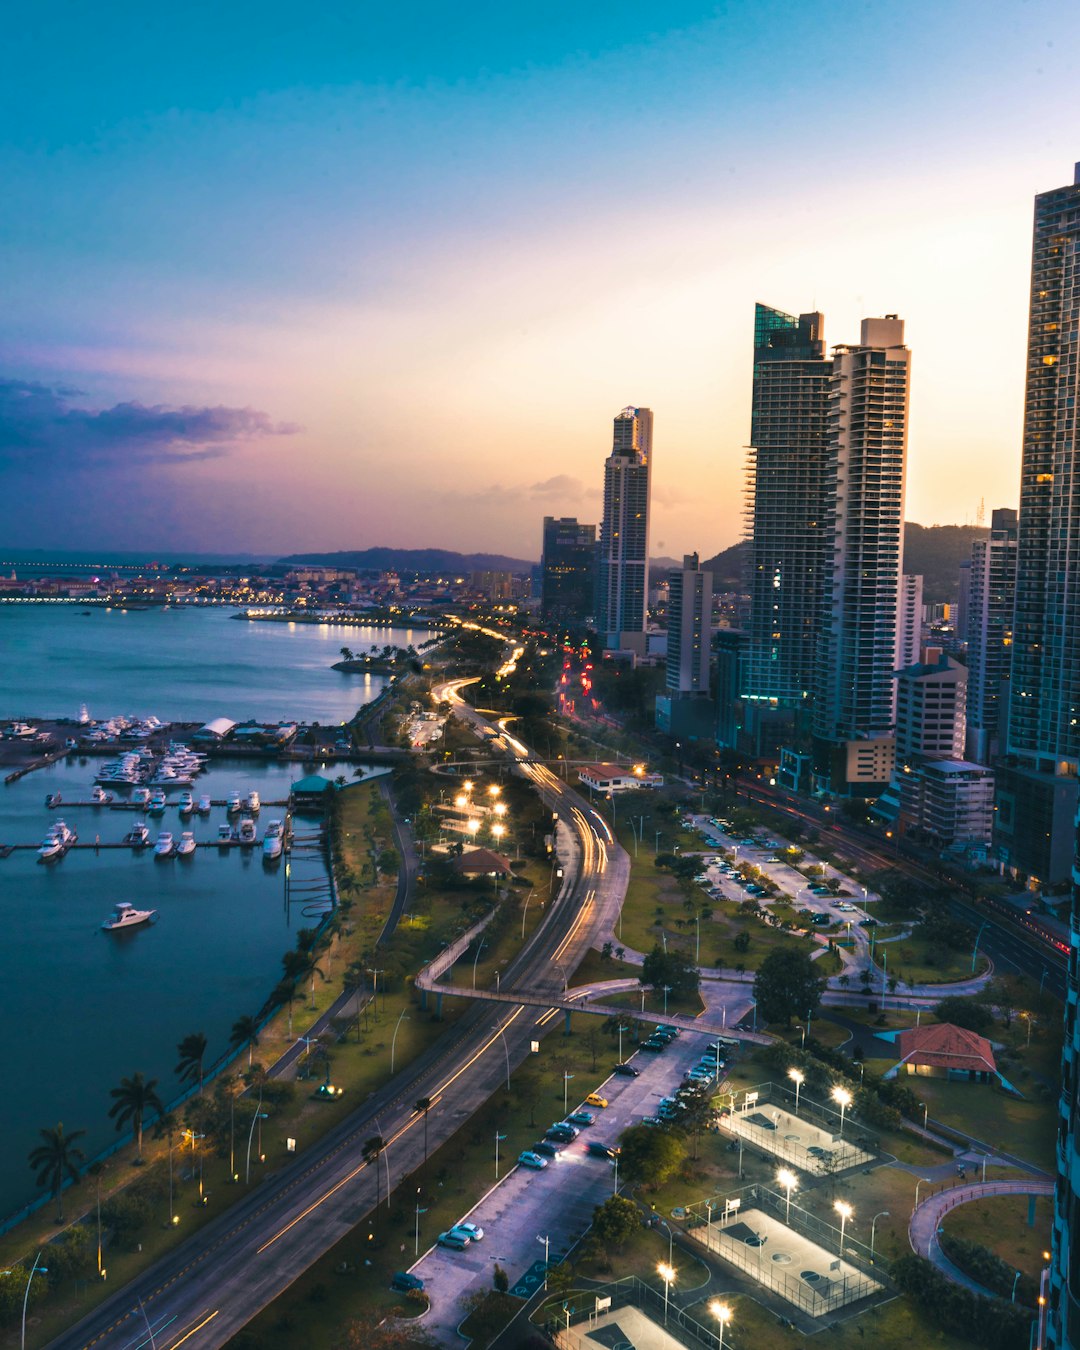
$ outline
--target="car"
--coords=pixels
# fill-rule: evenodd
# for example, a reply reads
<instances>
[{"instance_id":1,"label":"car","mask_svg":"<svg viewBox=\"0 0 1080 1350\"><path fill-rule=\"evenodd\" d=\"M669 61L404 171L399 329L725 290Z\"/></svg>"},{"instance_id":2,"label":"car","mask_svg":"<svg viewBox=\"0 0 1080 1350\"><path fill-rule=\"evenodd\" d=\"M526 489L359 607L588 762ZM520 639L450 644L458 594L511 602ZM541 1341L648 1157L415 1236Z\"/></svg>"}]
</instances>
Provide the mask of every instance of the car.
<instances>
[{"instance_id":1,"label":"car","mask_svg":"<svg viewBox=\"0 0 1080 1350\"><path fill-rule=\"evenodd\" d=\"M878 926L878 920L872 917L868 917L860 921L860 926L867 927L874 927Z\"/></svg>"},{"instance_id":2,"label":"car","mask_svg":"<svg viewBox=\"0 0 1080 1350\"><path fill-rule=\"evenodd\" d=\"M667 1048L667 1041L662 1038L653 1038L651 1037L642 1043L641 1049L655 1053L661 1052Z\"/></svg>"},{"instance_id":3,"label":"car","mask_svg":"<svg viewBox=\"0 0 1080 1350\"><path fill-rule=\"evenodd\" d=\"M453 1230L448 1230L438 1236L437 1242L440 1246L455 1250L465 1250L470 1244L471 1238L464 1234L458 1233Z\"/></svg>"},{"instance_id":4,"label":"car","mask_svg":"<svg viewBox=\"0 0 1080 1350\"><path fill-rule=\"evenodd\" d=\"M587 1146L587 1153L591 1156L611 1159L617 1156L620 1151L617 1147L613 1147L607 1144L597 1141L590 1141Z\"/></svg>"},{"instance_id":5,"label":"car","mask_svg":"<svg viewBox=\"0 0 1080 1350\"><path fill-rule=\"evenodd\" d=\"M424 1291L424 1280L419 1277L408 1272L398 1271L392 1277L390 1289L395 1292Z\"/></svg>"},{"instance_id":6,"label":"car","mask_svg":"<svg viewBox=\"0 0 1080 1350\"><path fill-rule=\"evenodd\" d=\"M680 1028L671 1025L657 1024L654 1034L659 1035L663 1035L671 1039L677 1038L680 1034Z\"/></svg>"},{"instance_id":7,"label":"car","mask_svg":"<svg viewBox=\"0 0 1080 1350\"><path fill-rule=\"evenodd\" d=\"M848 902L841 902L836 905L836 909L842 912L854 912L855 906Z\"/></svg>"},{"instance_id":8,"label":"car","mask_svg":"<svg viewBox=\"0 0 1080 1350\"><path fill-rule=\"evenodd\" d=\"M664 1123L657 1115L649 1115L642 1117L640 1124L647 1126L654 1127L664 1124Z\"/></svg>"},{"instance_id":9,"label":"car","mask_svg":"<svg viewBox=\"0 0 1080 1350\"><path fill-rule=\"evenodd\" d=\"M555 1158L559 1156L560 1149L550 1140L544 1139L534 1144L531 1151L550 1158Z\"/></svg>"},{"instance_id":10,"label":"car","mask_svg":"<svg viewBox=\"0 0 1080 1350\"><path fill-rule=\"evenodd\" d=\"M686 1077L692 1082L704 1084L711 1084L715 1076L711 1069L700 1068L696 1068L689 1071Z\"/></svg>"},{"instance_id":11,"label":"car","mask_svg":"<svg viewBox=\"0 0 1080 1350\"><path fill-rule=\"evenodd\" d=\"M579 1130L566 1121L554 1123L547 1131L545 1137L555 1142L570 1143L579 1135Z\"/></svg>"},{"instance_id":12,"label":"car","mask_svg":"<svg viewBox=\"0 0 1080 1350\"><path fill-rule=\"evenodd\" d=\"M517 1161L522 1166L536 1170L540 1170L545 1169L548 1165L548 1159L532 1151L526 1150L519 1154Z\"/></svg>"},{"instance_id":13,"label":"car","mask_svg":"<svg viewBox=\"0 0 1080 1350\"><path fill-rule=\"evenodd\" d=\"M635 1077L640 1076L640 1070L628 1062L624 1062L615 1065L613 1071L617 1075L631 1077Z\"/></svg>"},{"instance_id":14,"label":"car","mask_svg":"<svg viewBox=\"0 0 1080 1350\"><path fill-rule=\"evenodd\" d=\"M482 1240L484 1236L484 1232L483 1228L476 1224L469 1221L463 1221L451 1227L451 1233L460 1233L470 1238L471 1241L476 1242Z\"/></svg>"},{"instance_id":15,"label":"car","mask_svg":"<svg viewBox=\"0 0 1080 1350\"><path fill-rule=\"evenodd\" d=\"M607 1099L597 1092L589 1093L585 1100L587 1105L602 1108L606 1108L609 1104Z\"/></svg>"},{"instance_id":16,"label":"car","mask_svg":"<svg viewBox=\"0 0 1080 1350\"><path fill-rule=\"evenodd\" d=\"M567 1122L572 1125L584 1127L592 1125L595 1119L594 1113L584 1110L579 1110L567 1116Z\"/></svg>"}]
</instances>

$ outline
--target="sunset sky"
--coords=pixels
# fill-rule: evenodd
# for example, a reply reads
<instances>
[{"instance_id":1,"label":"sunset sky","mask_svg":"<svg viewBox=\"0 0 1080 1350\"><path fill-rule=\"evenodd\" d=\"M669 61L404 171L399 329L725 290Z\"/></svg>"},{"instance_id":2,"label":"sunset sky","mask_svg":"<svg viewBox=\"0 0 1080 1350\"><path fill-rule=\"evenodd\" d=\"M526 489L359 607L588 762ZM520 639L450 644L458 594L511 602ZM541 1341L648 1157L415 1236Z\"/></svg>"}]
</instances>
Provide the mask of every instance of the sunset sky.
<instances>
[{"instance_id":1,"label":"sunset sky","mask_svg":"<svg viewBox=\"0 0 1080 1350\"><path fill-rule=\"evenodd\" d=\"M825 313L828 342L856 340L860 316L894 311L906 319L913 370L907 518L927 524L963 521L1017 499L1032 195L1071 182L1080 151L1080 7L1055 0L844 4L591 0L588 4L368 3L58 3L27 5L0 45L0 486L0 547L255 551L430 545L538 557L542 514L596 518L612 416L626 403L655 410L653 554L712 553L739 537L754 302Z\"/></svg>"}]
</instances>

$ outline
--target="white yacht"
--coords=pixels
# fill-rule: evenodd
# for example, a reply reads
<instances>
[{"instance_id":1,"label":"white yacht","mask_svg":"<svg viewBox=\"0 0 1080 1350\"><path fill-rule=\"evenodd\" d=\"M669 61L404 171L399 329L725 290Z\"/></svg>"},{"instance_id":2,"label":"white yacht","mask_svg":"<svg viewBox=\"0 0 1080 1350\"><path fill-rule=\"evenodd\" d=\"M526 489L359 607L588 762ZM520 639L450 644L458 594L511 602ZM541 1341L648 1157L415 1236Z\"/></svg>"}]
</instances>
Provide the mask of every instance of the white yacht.
<instances>
[{"instance_id":1,"label":"white yacht","mask_svg":"<svg viewBox=\"0 0 1080 1350\"><path fill-rule=\"evenodd\" d=\"M179 811L181 816L188 816L192 814L194 810L194 803L192 794L189 790L185 790L181 795L179 801Z\"/></svg>"},{"instance_id":2,"label":"white yacht","mask_svg":"<svg viewBox=\"0 0 1080 1350\"><path fill-rule=\"evenodd\" d=\"M242 807L240 795L234 791L229 793L227 800L227 809L229 813L237 813L241 811Z\"/></svg>"},{"instance_id":3,"label":"white yacht","mask_svg":"<svg viewBox=\"0 0 1080 1350\"><path fill-rule=\"evenodd\" d=\"M261 808L261 802L259 793L255 790L250 790L243 802L243 809L252 814L258 814Z\"/></svg>"},{"instance_id":4,"label":"white yacht","mask_svg":"<svg viewBox=\"0 0 1080 1350\"><path fill-rule=\"evenodd\" d=\"M114 799L113 794L105 791L103 787L98 785L93 788L91 795L92 802L96 805L106 805L111 803Z\"/></svg>"},{"instance_id":5,"label":"white yacht","mask_svg":"<svg viewBox=\"0 0 1080 1350\"><path fill-rule=\"evenodd\" d=\"M69 828L63 820L58 818L55 822L50 832L56 834L60 839L62 844L65 848L77 841L77 835L75 831Z\"/></svg>"},{"instance_id":6,"label":"white yacht","mask_svg":"<svg viewBox=\"0 0 1080 1350\"><path fill-rule=\"evenodd\" d=\"M253 846L257 841L257 834L254 821L248 817L243 817L240 822L236 834L236 838L241 845L247 847Z\"/></svg>"},{"instance_id":7,"label":"white yacht","mask_svg":"<svg viewBox=\"0 0 1080 1350\"><path fill-rule=\"evenodd\" d=\"M202 794L198 800L197 811L199 815L208 815L211 810L211 797L207 794Z\"/></svg>"},{"instance_id":8,"label":"white yacht","mask_svg":"<svg viewBox=\"0 0 1080 1350\"><path fill-rule=\"evenodd\" d=\"M265 861L274 861L280 857L283 846L283 826L281 820L273 820L268 824L263 841L263 856Z\"/></svg>"},{"instance_id":9,"label":"white yacht","mask_svg":"<svg viewBox=\"0 0 1080 1350\"><path fill-rule=\"evenodd\" d=\"M64 851L64 845L62 839L51 829L46 835L41 845L37 851L41 862L61 856Z\"/></svg>"},{"instance_id":10,"label":"white yacht","mask_svg":"<svg viewBox=\"0 0 1080 1350\"><path fill-rule=\"evenodd\" d=\"M46 808L55 808L62 804L62 797L60 792L56 791L47 795L45 801Z\"/></svg>"},{"instance_id":11,"label":"white yacht","mask_svg":"<svg viewBox=\"0 0 1080 1350\"><path fill-rule=\"evenodd\" d=\"M150 831L143 821L136 821L122 840L122 844L140 848L148 846L150 842Z\"/></svg>"},{"instance_id":12,"label":"white yacht","mask_svg":"<svg viewBox=\"0 0 1080 1350\"><path fill-rule=\"evenodd\" d=\"M140 786L135 789L132 794L132 800L133 802L144 806L148 804L151 796L150 789L145 786Z\"/></svg>"},{"instance_id":13,"label":"white yacht","mask_svg":"<svg viewBox=\"0 0 1080 1350\"><path fill-rule=\"evenodd\" d=\"M135 926L153 921L157 914L157 910L137 910L130 904L126 902L118 902L115 907L113 914L102 924L102 928L107 931L114 931Z\"/></svg>"},{"instance_id":14,"label":"white yacht","mask_svg":"<svg viewBox=\"0 0 1080 1350\"><path fill-rule=\"evenodd\" d=\"M172 833L167 831L163 831L159 833L157 841L155 845L155 858L168 858L172 856L174 849L174 842Z\"/></svg>"},{"instance_id":15,"label":"white yacht","mask_svg":"<svg viewBox=\"0 0 1080 1350\"><path fill-rule=\"evenodd\" d=\"M188 857L192 855L196 848L196 842L192 831L183 831L179 841L176 846L176 852L178 857Z\"/></svg>"},{"instance_id":16,"label":"white yacht","mask_svg":"<svg viewBox=\"0 0 1080 1350\"><path fill-rule=\"evenodd\" d=\"M231 826L227 823L223 823L218 826L217 840L219 844L227 844L231 842L233 838L233 831Z\"/></svg>"},{"instance_id":17,"label":"white yacht","mask_svg":"<svg viewBox=\"0 0 1080 1350\"><path fill-rule=\"evenodd\" d=\"M160 789L156 789L151 794L146 804L147 812L152 815L160 815L164 812L167 800L165 792Z\"/></svg>"}]
</instances>

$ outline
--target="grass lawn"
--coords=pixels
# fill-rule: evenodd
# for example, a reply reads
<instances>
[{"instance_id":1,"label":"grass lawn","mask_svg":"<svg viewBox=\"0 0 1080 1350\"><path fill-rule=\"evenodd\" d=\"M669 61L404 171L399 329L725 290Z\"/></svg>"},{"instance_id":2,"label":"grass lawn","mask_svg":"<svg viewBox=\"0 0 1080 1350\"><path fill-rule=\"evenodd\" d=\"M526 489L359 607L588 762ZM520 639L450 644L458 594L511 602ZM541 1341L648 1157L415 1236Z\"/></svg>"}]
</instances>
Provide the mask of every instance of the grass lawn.
<instances>
[{"instance_id":1,"label":"grass lawn","mask_svg":"<svg viewBox=\"0 0 1080 1350\"><path fill-rule=\"evenodd\" d=\"M960 1206L947 1215L944 1222L945 1231L950 1235L978 1243L992 1251L1010 1265L1037 1281L1044 1264L1042 1253L1049 1249L1052 1219L1052 1201L1050 1197L1035 1197L1035 1222L1033 1227L1028 1224L1029 1198L1021 1196L998 1196Z\"/></svg>"},{"instance_id":2,"label":"grass lawn","mask_svg":"<svg viewBox=\"0 0 1080 1350\"><path fill-rule=\"evenodd\" d=\"M642 968L610 957L605 959L596 949L590 949L574 972L570 982L571 986L588 984L626 978L637 980Z\"/></svg>"},{"instance_id":3,"label":"grass lawn","mask_svg":"<svg viewBox=\"0 0 1080 1350\"><path fill-rule=\"evenodd\" d=\"M1048 1170L1054 1170L1056 1097L1045 1100L1019 1100L990 1085L947 1081L919 1077L910 1079L911 1086L928 1105L930 1117L968 1134L992 1147L1003 1149Z\"/></svg>"},{"instance_id":4,"label":"grass lawn","mask_svg":"<svg viewBox=\"0 0 1080 1350\"><path fill-rule=\"evenodd\" d=\"M908 984L946 984L973 978L971 951L956 951L945 948L939 943L919 938L905 938L875 949L873 958L879 973L883 968L883 963L887 962L888 975ZM976 964L975 975L985 972L989 964L985 955L979 953Z\"/></svg>"}]
</instances>

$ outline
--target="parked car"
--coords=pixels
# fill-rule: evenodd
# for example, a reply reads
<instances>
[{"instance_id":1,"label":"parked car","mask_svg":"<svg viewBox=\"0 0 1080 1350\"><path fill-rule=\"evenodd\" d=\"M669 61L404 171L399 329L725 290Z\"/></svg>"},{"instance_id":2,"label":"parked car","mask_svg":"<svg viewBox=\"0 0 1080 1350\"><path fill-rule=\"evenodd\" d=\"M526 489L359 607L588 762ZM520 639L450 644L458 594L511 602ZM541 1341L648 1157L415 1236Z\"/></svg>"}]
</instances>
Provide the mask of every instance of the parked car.
<instances>
[{"instance_id":1,"label":"parked car","mask_svg":"<svg viewBox=\"0 0 1080 1350\"><path fill-rule=\"evenodd\" d=\"M659 1126L664 1123L658 1116L650 1115L642 1118L640 1122L642 1125L651 1126Z\"/></svg>"},{"instance_id":2,"label":"parked car","mask_svg":"<svg viewBox=\"0 0 1080 1350\"><path fill-rule=\"evenodd\" d=\"M579 1110L567 1116L567 1121L570 1125L585 1127L592 1125L596 1117L590 1112L585 1110Z\"/></svg>"},{"instance_id":3,"label":"parked car","mask_svg":"<svg viewBox=\"0 0 1080 1350\"><path fill-rule=\"evenodd\" d=\"M463 1250L467 1248L471 1241L470 1237L452 1230L448 1230L439 1235L437 1241L440 1246L456 1250Z\"/></svg>"},{"instance_id":4,"label":"parked car","mask_svg":"<svg viewBox=\"0 0 1080 1350\"><path fill-rule=\"evenodd\" d=\"M469 1221L463 1221L451 1227L451 1233L460 1233L470 1238L471 1241L476 1242L482 1240L484 1236L484 1232L483 1228L476 1224Z\"/></svg>"},{"instance_id":5,"label":"parked car","mask_svg":"<svg viewBox=\"0 0 1080 1350\"><path fill-rule=\"evenodd\" d=\"M655 1038L651 1037L642 1043L641 1049L655 1053L659 1053L666 1049L668 1042L662 1038Z\"/></svg>"},{"instance_id":6,"label":"parked car","mask_svg":"<svg viewBox=\"0 0 1080 1350\"><path fill-rule=\"evenodd\" d=\"M558 1156L560 1151L552 1141L546 1139L536 1142L532 1147L532 1151L548 1158L554 1158Z\"/></svg>"},{"instance_id":7,"label":"parked car","mask_svg":"<svg viewBox=\"0 0 1080 1350\"><path fill-rule=\"evenodd\" d=\"M616 1074L621 1076L634 1077L640 1076L640 1070L628 1062L624 1062L615 1065L613 1071Z\"/></svg>"},{"instance_id":8,"label":"parked car","mask_svg":"<svg viewBox=\"0 0 1080 1350\"><path fill-rule=\"evenodd\" d=\"M400 1271L393 1274L390 1289L396 1292L423 1291L424 1287L424 1280L419 1277L408 1272Z\"/></svg>"},{"instance_id":9,"label":"parked car","mask_svg":"<svg viewBox=\"0 0 1080 1350\"><path fill-rule=\"evenodd\" d=\"M526 1150L519 1154L517 1162L522 1166L536 1170L542 1170L548 1166L548 1159L534 1152Z\"/></svg>"},{"instance_id":10,"label":"parked car","mask_svg":"<svg viewBox=\"0 0 1080 1350\"><path fill-rule=\"evenodd\" d=\"M678 1027L671 1025L658 1024L655 1029L655 1034L662 1034L672 1039L677 1038L680 1034L680 1030Z\"/></svg>"},{"instance_id":11,"label":"parked car","mask_svg":"<svg viewBox=\"0 0 1080 1350\"><path fill-rule=\"evenodd\" d=\"M571 1142L579 1135L579 1130L567 1122L555 1122L546 1132L545 1137L549 1140L556 1142L567 1143Z\"/></svg>"},{"instance_id":12,"label":"parked car","mask_svg":"<svg viewBox=\"0 0 1080 1350\"><path fill-rule=\"evenodd\" d=\"M609 1104L607 1099L597 1092L589 1093L585 1100L587 1105L602 1108L606 1108Z\"/></svg>"},{"instance_id":13,"label":"parked car","mask_svg":"<svg viewBox=\"0 0 1080 1350\"><path fill-rule=\"evenodd\" d=\"M599 1141L590 1141L587 1146L587 1151L590 1156L612 1159L617 1156L620 1150Z\"/></svg>"}]
</instances>

